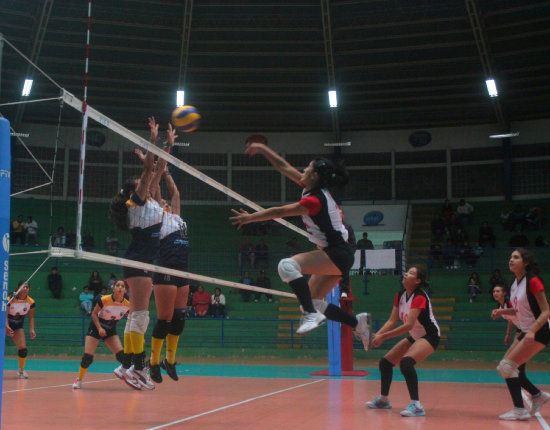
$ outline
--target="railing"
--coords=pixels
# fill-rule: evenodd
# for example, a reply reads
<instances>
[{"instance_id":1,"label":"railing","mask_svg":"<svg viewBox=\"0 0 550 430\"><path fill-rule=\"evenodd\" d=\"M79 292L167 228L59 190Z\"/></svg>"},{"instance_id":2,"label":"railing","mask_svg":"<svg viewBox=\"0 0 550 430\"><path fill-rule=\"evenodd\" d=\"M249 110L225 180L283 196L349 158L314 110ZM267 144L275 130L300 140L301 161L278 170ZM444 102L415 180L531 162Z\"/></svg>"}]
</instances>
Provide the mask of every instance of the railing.
<instances>
[{"instance_id":1,"label":"railing","mask_svg":"<svg viewBox=\"0 0 550 430\"><path fill-rule=\"evenodd\" d=\"M327 330L326 325L302 337L295 333L299 320L288 320L249 318L243 319L201 318L189 318L180 342L183 346L196 347L229 348L233 347L250 348L275 348L279 346L292 349L306 348L327 349ZM506 320L474 319L460 319L440 322L442 338L440 346L449 350L480 351L503 351L506 326ZM37 316L36 327L38 336L34 342L44 346L83 345L90 318L82 316ZM385 341L381 350L390 349L401 337ZM373 328L375 332L385 323L385 319L374 319ZM150 339L152 328L156 321L152 318L145 338ZM354 349L362 349L361 342L354 340ZM120 321L118 330L122 334L125 321Z\"/></svg>"}]
</instances>

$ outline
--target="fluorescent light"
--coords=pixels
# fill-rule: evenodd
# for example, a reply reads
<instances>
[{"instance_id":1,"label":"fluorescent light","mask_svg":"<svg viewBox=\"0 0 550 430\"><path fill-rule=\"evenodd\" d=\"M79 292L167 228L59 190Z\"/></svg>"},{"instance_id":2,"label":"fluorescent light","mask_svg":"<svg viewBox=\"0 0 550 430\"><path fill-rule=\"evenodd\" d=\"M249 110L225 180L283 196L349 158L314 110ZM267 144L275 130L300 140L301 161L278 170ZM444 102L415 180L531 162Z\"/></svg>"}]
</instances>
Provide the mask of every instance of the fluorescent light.
<instances>
[{"instance_id":1,"label":"fluorescent light","mask_svg":"<svg viewBox=\"0 0 550 430\"><path fill-rule=\"evenodd\" d=\"M487 89L490 97L496 97L498 96L498 92L495 81L494 79L487 79L486 82Z\"/></svg>"},{"instance_id":2,"label":"fluorescent light","mask_svg":"<svg viewBox=\"0 0 550 430\"><path fill-rule=\"evenodd\" d=\"M337 98L337 94L335 90L330 90L328 91L329 101L329 106L333 108L338 106Z\"/></svg>"},{"instance_id":3,"label":"fluorescent light","mask_svg":"<svg viewBox=\"0 0 550 430\"><path fill-rule=\"evenodd\" d=\"M25 79L24 86L22 92L22 96L29 96L30 94L33 82L33 80L31 79Z\"/></svg>"},{"instance_id":4,"label":"fluorescent light","mask_svg":"<svg viewBox=\"0 0 550 430\"><path fill-rule=\"evenodd\" d=\"M332 142L324 143L323 145L326 147L336 147L351 146L351 141L347 141L349 142Z\"/></svg>"},{"instance_id":5,"label":"fluorescent light","mask_svg":"<svg viewBox=\"0 0 550 430\"><path fill-rule=\"evenodd\" d=\"M184 106L184 90L177 90L177 97L176 106L179 107Z\"/></svg>"},{"instance_id":6,"label":"fluorescent light","mask_svg":"<svg viewBox=\"0 0 550 430\"><path fill-rule=\"evenodd\" d=\"M500 134L490 135L489 137L494 139L501 138L507 138L519 136L520 133L518 132L509 132L511 133Z\"/></svg>"}]
</instances>

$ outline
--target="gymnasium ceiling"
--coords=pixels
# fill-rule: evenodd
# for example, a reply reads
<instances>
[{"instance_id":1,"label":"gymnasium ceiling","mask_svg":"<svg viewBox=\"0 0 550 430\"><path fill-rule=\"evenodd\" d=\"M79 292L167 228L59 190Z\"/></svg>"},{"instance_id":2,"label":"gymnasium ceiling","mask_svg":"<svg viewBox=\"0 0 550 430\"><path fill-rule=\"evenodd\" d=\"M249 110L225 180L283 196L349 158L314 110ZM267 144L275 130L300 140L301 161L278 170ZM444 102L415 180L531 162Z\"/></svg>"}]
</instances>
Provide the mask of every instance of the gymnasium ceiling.
<instances>
[{"instance_id":1,"label":"gymnasium ceiling","mask_svg":"<svg viewBox=\"0 0 550 430\"><path fill-rule=\"evenodd\" d=\"M550 1L534 0L293 0L186 0L92 0L88 101L94 108L130 128L143 128L149 114L166 120L175 104L175 92L179 84L186 89L186 104L196 105L203 117L201 131L336 131L393 129L400 128L423 129L432 127L489 123L500 123L504 129L510 121L550 118ZM83 95L87 9L87 0L0 0L0 33L61 85L81 99ZM21 100L20 93L28 65L4 43L1 71L0 103ZM57 123L57 104L34 104L22 107L0 106L0 111L12 121ZM60 92L37 72L31 99L56 97ZM327 91L332 78L338 91L339 105L337 112L327 107ZM497 80L500 97L489 99L484 81L489 73ZM331 5L324 15L322 5Z\"/></svg>"}]
</instances>

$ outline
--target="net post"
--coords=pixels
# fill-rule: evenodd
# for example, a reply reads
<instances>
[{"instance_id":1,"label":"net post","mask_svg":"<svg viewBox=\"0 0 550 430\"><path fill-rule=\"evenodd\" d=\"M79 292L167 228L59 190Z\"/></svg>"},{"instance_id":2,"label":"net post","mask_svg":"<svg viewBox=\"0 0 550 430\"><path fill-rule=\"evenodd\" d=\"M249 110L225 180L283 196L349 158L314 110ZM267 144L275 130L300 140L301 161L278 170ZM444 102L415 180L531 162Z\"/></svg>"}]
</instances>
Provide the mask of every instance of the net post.
<instances>
[{"instance_id":1,"label":"net post","mask_svg":"<svg viewBox=\"0 0 550 430\"><path fill-rule=\"evenodd\" d=\"M341 341L340 323L333 321L328 321L327 325L329 357L329 376L341 376L342 372ZM337 285L327 294L326 298L327 302L336 306L339 306L339 299L340 293L339 286Z\"/></svg>"},{"instance_id":2,"label":"net post","mask_svg":"<svg viewBox=\"0 0 550 430\"><path fill-rule=\"evenodd\" d=\"M10 124L8 120L0 116L0 199L3 203L0 207L0 234L2 237L2 246L0 249L0 258L2 261L2 292L0 316L0 388L3 384L5 341L7 304L9 284L9 251L10 239L9 235L10 215L11 164L10 141ZM2 401L0 396L0 414L1 416Z\"/></svg>"}]
</instances>

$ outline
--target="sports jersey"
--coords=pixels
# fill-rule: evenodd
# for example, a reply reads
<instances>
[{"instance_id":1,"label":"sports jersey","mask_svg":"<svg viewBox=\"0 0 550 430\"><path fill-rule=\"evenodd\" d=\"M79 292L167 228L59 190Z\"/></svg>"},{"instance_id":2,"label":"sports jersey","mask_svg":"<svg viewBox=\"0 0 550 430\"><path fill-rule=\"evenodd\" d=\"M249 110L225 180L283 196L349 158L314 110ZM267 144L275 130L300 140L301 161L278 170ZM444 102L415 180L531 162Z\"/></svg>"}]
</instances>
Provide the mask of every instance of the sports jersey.
<instances>
[{"instance_id":1,"label":"sports jersey","mask_svg":"<svg viewBox=\"0 0 550 430\"><path fill-rule=\"evenodd\" d=\"M160 244L160 232L164 212L160 205L154 200L148 198L144 201L140 199L137 193L133 193L127 202L129 227L132 238L132 241L125 254L126 258L152 264L157 255Z\"/></svg>"},{"instance_id":2,"label":"sports jersey","mask_svg":"<svg viewBox=\"0 0 550 430\"><path fill-rule=\"evenodd\" d=\"M520 328L523 332L527 332L534 323L536 319L541 313L541 311L535 296L540 291L544 292L544 286L540 278L533 276L524 276L519 282L515 278L510 290L510 302L516 313Z\"/></svg>"},{"instance_id":3,"label":"sports jersey","mask_svg":"<svg viewBox=\"0 0 550 430\"><path fill-rule=\"evenodd\" d=\"M519 323L518 318L516 314L512 315L503 314L502 317L508 321L512 322L515 326L519 328ZM502 305L498 307L501 309L509 309L513 308L511 303L509 299Z\"/></svg>"},{"instance_id":4,"label":"sports jersey","mask_svg":"<svg viewBox=\"0 0 550 430\"><path fill-rule=\"evenodd\" d=\"M106 329L116 326L117 322L129 313L129 309L130 305L129 301L125 298L120 302L115 302L113 294L102 296L97 303L101 309L98 313L98 316L102 327Z\"/></svg>"},{"instance_id":5,"label":"sports jersey","mask_svg":"<svg viewBox=\"0 0 550 430\"><path fill-rule=\"evenodd\" d=\"M185 221L178 215L170 212L165 212L162 221L162 226L160 230L160 241L175 232L178 232L181 240L187 241L187 225Z\"/></svg>"},{"instance_id":6,"label":"sports jersey","mask_svg":"<svg viewBox=\"0 0 550 430\"><path fill-rule=\"evenodd\" d=\"M405 324L409 314L412 309L421 309L420 313L409 333L414 340L421 338L427 334L433 336L440 337L440 329L434 317L430 301L425 292L420 288L416 288L409 298L405 289L403 289L396 294L393 306L398 307L400 320Z\"/></svg>"},{"instance_id":7,"label":"sports jersey","mask_svg":"<svg viewBox=\"0 0 550 430\"><path fill-rule=\"evenodd\" d=\"M303 190L302 193L302 199L298 202L308 210L308 215L302 215L301 217L309 234L309 241L323 248L348 242L348 232L342 221L338 206L327 189Z\"/></svg>"},{"instance_id":8,"label":"sports jersey","mask_svg":"<svg viewBox=\"0 0 550 430\"><path fill-rule=\"evenodd\" d=\"M8 319L12 321L23 321L26 315L31 309L35 308L35 302L29 295L24 299L18 299L16 296L7 306Z\"/></svg>"},{"instance_id":9,"label":"sports jersey","mask_svg":"<svg viewBox=\"0 0 550 430\"><path fill-rule=\"evenodd\" d=\"M165 213L162 226L160 233L161 238L158 264L170 268L184 271L188 271L188 259L189 243L187 235L187 225L179 215L171 213ZM187 279L160 273L153 273L153 284L172 285L179 287L189 284Z\"/></svg>"}]
</instances>

